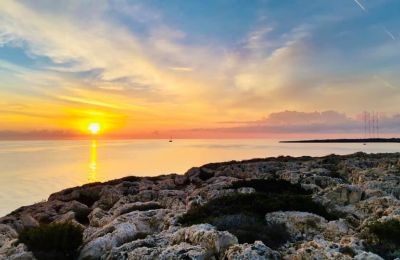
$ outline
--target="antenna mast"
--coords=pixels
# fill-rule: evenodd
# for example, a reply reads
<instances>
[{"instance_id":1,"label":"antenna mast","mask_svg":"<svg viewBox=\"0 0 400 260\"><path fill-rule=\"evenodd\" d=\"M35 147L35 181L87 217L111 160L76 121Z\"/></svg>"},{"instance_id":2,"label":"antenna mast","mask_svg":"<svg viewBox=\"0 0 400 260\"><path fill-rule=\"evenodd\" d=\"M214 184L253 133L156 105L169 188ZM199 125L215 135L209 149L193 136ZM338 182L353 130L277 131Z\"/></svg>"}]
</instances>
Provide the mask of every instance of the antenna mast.
<instances>
[{"instance_id":1,"label":"antenna mast","mask_svg":"<svg viewBox=\"0 0 400 260\"><path fill-rule=\"evenodd\" d=\"M368 128L369 138L371 138L371 115L369 111L368 113Z\"/></svg>"},{"instance_id":2,"label":"antenna mast","mask_svg":"<svg viewBox=\"0 0 400 260\"><path fill-rule=\"evenodd\" d=\"M380 135L379 130L379 118L380 114L378 112L377 117L377 138L379 138L379 133Z\"/></svg>"}]
</instances>

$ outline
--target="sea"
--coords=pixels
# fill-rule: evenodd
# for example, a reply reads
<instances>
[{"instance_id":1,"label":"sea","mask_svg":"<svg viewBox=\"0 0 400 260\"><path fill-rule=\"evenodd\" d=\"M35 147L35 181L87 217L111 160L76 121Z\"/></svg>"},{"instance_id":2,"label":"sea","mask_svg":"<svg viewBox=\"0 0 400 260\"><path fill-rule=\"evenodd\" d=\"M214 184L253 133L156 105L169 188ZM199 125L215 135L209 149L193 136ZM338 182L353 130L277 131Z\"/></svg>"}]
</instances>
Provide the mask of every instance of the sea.
<instances>
[{"instance_id":1,"label":"sea","mask_svg":"<svg viewBox=\"0 0 400 260\"><path fill-rule=\"evenodd\" d=\"M0 216L4 216L19 207L46 200L50 194L66 188L77 186L93 182L100 182L128 176L153 176L172 173L183 174L192 167L214 162L260 158L284 155L297 156L322 156L330 154L348 154L360 151L370 153L400 152L400 145L391 143L350 144L346 143L335 144L331 143L308 144L302 143L279 143L279 140L263 139L217 139L197 140L179 139L171 141L161 139L159 140L71 140L49 141L0 141Z\"/></svg>"}]
</instances>

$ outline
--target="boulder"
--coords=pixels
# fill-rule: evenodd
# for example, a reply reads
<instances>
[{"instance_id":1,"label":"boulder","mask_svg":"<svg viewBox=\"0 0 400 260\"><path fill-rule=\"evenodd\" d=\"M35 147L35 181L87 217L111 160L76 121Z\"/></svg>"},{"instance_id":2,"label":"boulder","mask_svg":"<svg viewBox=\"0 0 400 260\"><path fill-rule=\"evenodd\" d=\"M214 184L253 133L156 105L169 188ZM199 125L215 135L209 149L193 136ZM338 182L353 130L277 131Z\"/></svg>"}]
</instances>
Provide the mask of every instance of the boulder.
<instances>
[{"instance_id":1,"label":"boulder","mask_svg":"<svg viewBox=\"0 0 400 260\"><path fill-rule=\"evenodd\" d=\"M239 243L236 237L228 232L224 231L217 231L212 225L208 224L200 224L198 225L194 225L186 228L182 228L177 231L174 235L172 240L172 244L179 244L183 242L193 245L199 245L207 250L210 255L218 256L222 256L227 248L231 247L230 246Z\"/></svg>"},{"instance_id":2,"label":"boulder","mask_svg":"<svg viewBox=\"0 0 400 260\"><path fill-rule=\"evenodd\" d=\"M329 191L325 194L325 198L329 201L334 204L341 205L354 204L360 201L362 197L363 192L361 188L359 186L353 185L342 184L335 187L331 190Z\"/></svg>"}]
</instances>

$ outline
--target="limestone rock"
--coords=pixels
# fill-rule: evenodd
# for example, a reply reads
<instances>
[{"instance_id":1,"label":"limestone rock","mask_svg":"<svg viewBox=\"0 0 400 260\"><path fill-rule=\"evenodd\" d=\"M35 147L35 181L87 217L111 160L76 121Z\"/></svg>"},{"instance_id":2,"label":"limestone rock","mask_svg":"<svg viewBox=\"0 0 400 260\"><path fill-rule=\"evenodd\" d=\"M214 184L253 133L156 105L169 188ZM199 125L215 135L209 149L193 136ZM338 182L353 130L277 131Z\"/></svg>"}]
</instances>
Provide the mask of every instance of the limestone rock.
<instances>
[{"instance_id":1,"label":"limestone rock","mask_svg":"<svg viewBox=\"0 0 400 260\"><path fill-rule=\"evenodd\" d=\"M328 200L335 204L343 205L352 204L356 203L360 201L362 196L362 190L360 187L353 185L348 185L344 184L338 186L334 188L329 192L325 195Z\"/></svg>"},{"instance_id":2,"label":"limestone rock","mask_svg":"<svg viewBox=\"0 0 400 260\"><path fill-rule=\"evenodd\" d=\"M230 260L239 260L243 259L254 260L265 260L263 259L276 260L281 259L279 252L274 251L265 245L260 241L255 241L254 244L246 244L248 243L242 244L234 245L230 247L226 251L223 259Z\"/></svg>"},{"instance_id":3,"label":"limestone rock","mask_svg":"<svg viewBox=\"0 0 400 260\"><path fill-rule=\"evenodd\" d=\"M190 227L179 229L174 235L172 242L174 244L178 244L184 242L194 245L199 245L208 250L211 254L216 256L223 255L224 251L232 245L237 244L238 242L237 238L228 232L224 231L217 231L212 225L206 224L200 224L198 225L194 225Z\"/></svg>"},{"instance_id":4,"label":"limestone rock","mask_svg":"<svg viewBox=\"0 0 400 260\"><path fill-rule=\"evenodd\" d=\"M392 218L400 219L400 153L386 154L373 154L358 153L344 156L331 155L319 158L282 156L275 158L258 159L236 162L213 163L191 169L183 175L172 174L153 177L141 177L131 176L102 183L93 183L65 190L52 194L48 200L18 209L0 219L0 259L35 259L24 244L18 244L18 233L26 228L58 222L71 222L83 227L84 243L81 248L80 258L108 260L133 259L279 259L383 259L375 254L366 251L367 246L362 238L367 229L367 225L373 221L385 221ZM265 221L285 224L292 238L275 251L259 241L239 245L237 238L227 231L219 231L209 224L204 224L182 227L178 220L181 215L206 203L215 198L238 193L247 194L257 192L253 187L230 188L234 181L250 179L284 179L309 191L314 201L319 202L331 211L340 214L341 219L329 221L320 216L305 212L271 212L265 215Z\"/></svg>"}]
</instances>

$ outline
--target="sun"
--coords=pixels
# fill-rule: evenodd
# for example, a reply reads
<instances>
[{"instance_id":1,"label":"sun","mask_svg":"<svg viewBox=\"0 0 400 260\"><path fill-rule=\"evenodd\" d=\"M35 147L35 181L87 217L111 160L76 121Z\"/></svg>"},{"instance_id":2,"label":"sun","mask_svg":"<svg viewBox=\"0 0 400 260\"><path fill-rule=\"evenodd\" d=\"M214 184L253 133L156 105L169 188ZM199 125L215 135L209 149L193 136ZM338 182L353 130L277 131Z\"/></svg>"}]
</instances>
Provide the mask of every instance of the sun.
<instances>
[{"instance_id":1,"label":"sun","mask_svg":"<svg viewBox=\"0 0 400 260\"><path fill-rule=\"evenodd\" d=\"M94 135L96 135L101 129L101 125L98 123L90 123L88 126L88 130Z\"/></svg>"}]
</instances>

